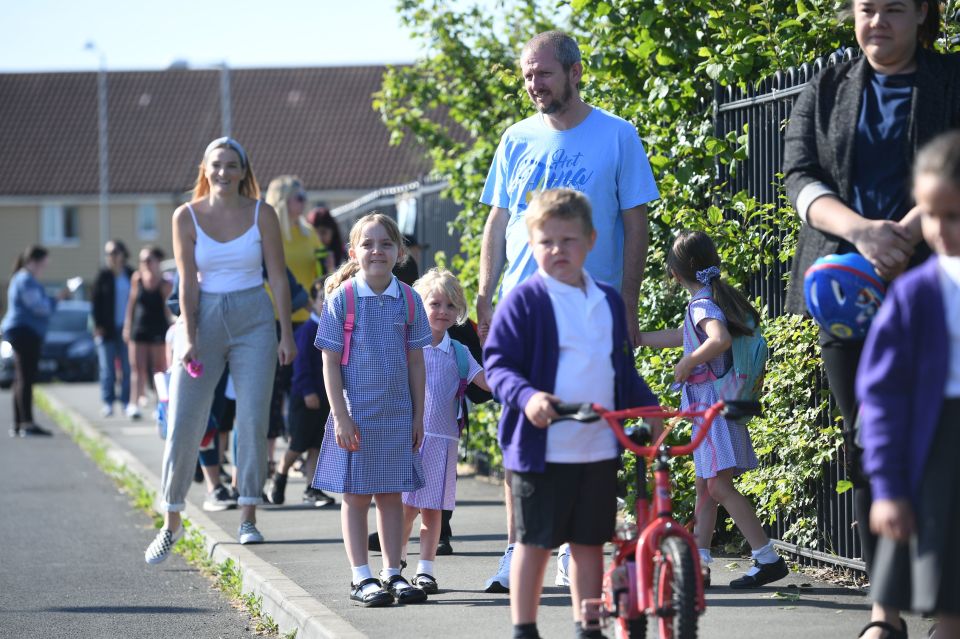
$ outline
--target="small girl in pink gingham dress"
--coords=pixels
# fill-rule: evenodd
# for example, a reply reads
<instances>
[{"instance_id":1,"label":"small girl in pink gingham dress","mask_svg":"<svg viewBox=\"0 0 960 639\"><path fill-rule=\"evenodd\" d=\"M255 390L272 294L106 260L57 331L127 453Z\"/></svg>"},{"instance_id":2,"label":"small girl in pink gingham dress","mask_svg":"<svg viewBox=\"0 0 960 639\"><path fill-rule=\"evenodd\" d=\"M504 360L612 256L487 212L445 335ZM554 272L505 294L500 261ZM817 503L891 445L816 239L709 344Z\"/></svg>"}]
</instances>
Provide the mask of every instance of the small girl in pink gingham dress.
<instances>
[{"instance_id":1,"label":"small girl in pink gingham dress","mask_svg":"<svg viewBox=\"0 0 960 639\"><path fill-rule=\"evenodd\" d=\"M419 513L421 517L420 542L420 558L412 584L430 594L439 591L433 566L439 541L442 510L453 510L455 506L459 430L457 422L459 403L458 393L460 378L454 343L447 334L447 329L466 318L467 308L464 293L457 279L449 271L433 268L415 283L414 288L422 298L432 335L432 343L424 349L426 376L424 418L424 442L419 453L425 476L425 485L416 491L403 493L406 530L405 540L409 539L413 524ZM467 349L462 347L469 363L466 379L467 383L473 383L489 391L482 369Z\"/></svg>"}]
</instances>

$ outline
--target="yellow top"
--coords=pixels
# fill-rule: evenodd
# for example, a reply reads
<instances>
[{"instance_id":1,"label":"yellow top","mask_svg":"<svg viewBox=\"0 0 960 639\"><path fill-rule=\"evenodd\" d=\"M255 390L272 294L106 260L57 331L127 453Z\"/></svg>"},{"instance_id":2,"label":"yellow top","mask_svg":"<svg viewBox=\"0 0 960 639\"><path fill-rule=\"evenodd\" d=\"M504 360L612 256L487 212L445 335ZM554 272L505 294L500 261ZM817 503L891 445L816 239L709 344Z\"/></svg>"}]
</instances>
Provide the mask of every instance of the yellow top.
<instances>
[{"instance_id":1,"label":"yellow top","mask_svg":"<svg viewBox=\"0 0 960 639\"><path fill-rule=\"evenodd\" d=\"M324 272L324 266L319 256L323 247L316 233L302 228L299 224L291 226L291 239L283 241L285 264L299 284L308 292L313 281ZM309 319L310 311L309 306L293 313L291 318L294 323L303 323Z\"/></svg>"}]
</instances>

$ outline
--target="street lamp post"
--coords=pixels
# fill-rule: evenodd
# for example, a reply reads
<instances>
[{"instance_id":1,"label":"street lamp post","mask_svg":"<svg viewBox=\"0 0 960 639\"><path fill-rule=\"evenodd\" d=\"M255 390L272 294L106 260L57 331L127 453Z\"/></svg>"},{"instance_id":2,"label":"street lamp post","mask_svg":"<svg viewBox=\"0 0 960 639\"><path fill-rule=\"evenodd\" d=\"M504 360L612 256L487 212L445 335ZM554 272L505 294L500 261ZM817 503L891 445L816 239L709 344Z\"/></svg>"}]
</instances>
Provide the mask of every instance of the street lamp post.
<instances>
[{"instance_id":1,"label":"street lamp post","mask_svg":"<svg viewBox=\"0 0 960 639\"><path fill-rule=\"evenodd\" d=\"M110 237L109 206L109 180L107 80L106 57L102 50L93 42L88 42L84 48L99 55L98 84L98 113L99 145L99 228L100 250L106 244Z\"/></svg>"}]
</instances>

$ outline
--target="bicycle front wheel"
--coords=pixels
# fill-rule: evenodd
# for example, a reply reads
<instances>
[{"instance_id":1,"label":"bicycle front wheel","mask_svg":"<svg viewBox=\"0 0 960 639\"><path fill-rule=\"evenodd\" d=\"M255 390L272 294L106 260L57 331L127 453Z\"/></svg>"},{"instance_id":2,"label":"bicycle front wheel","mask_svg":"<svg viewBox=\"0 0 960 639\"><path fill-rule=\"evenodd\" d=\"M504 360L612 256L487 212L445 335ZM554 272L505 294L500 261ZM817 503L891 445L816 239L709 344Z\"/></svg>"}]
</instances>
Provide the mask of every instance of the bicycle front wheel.
<instances>
[{"instance_id":1,"label":"bicycle front wheel","mask_svg":"<svg viewBox=\"0 0 960 639\"><path fill-rule=\"evenodd\" d=\"M644 639L646 635L646 618L642 616L633 619L617 618L615 626L615 635L616 639Z\"/></svg>"},{"instance_id":2,"label":"bicycle front wheel","mask_svg":"<svg viewBox=\"0 0 960 639\"><path fill-rule=\"evenodd\" d=\"M697 597L693 550L681 537L669 536L661 541L658 562L654 571L654 589L659 618L660 639L696 639L698 618L696 607Z\"/></svg>"}]
</instances>

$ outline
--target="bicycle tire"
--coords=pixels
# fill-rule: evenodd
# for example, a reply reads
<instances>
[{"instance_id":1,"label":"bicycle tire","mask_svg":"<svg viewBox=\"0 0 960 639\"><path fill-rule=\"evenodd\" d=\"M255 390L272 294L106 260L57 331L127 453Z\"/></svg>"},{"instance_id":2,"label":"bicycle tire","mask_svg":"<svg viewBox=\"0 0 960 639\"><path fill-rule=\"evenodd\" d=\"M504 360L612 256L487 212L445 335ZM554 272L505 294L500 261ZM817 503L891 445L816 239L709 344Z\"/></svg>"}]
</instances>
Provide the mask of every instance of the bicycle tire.
<instances>
[{"instance_id":1,"label":"bicycle tire","mask_svg":"<svg viewBox=\"0 0 960 639\"><path fill-rule=\"evenodd\" d=\"M615 635L616 639L645 639L646 634L647 622L646 617L642 615L633 619L617 618L615 625Z\"/></svg>"},{"instance_id":2,"label":"bicycle tire","mask_svg":"<svg viewBox=\"0 0 960 639\"><path fill-rule=\"evenodd\" d=\"M659 560L655 568L653 585L657 609L663 613L659 618L660 639L696 639L697 635L698 614L696 608L697 597L693 550L681 537L669 536L661 540Z\"/></svg>"}]
</instances>

